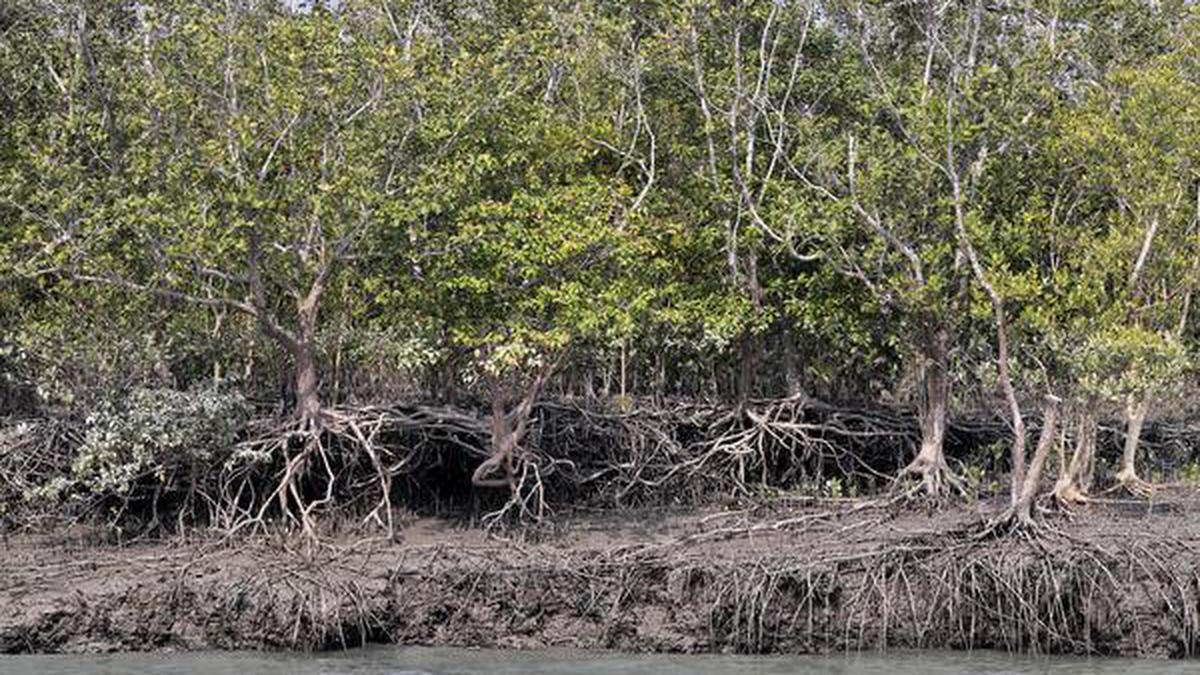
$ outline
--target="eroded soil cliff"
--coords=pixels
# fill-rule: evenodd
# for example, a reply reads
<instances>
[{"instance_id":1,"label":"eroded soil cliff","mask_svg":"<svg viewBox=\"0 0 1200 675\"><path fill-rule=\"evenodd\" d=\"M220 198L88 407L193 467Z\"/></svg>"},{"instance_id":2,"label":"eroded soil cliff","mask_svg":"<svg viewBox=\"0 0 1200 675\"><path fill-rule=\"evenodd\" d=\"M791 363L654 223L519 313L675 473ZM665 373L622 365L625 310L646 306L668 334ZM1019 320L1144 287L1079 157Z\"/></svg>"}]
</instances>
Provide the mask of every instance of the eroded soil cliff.
<instances>
[{"instance_id":1,"label":"eroded soil cliff","mask_svg":"<svg viewBox=\"0 0 1200 675\"><path fill-rule=\"evenodd\" d=\"M558 517L556 526L508 533L505 539L450 520L420 519L407 523L396 542L331 541L314 554L289 550L278 540L146 542L118 547L69 536L11 539L4 545L0 576L0 652L78 652L124 650L264 649L331 649L371 642L525 648L555 646L636 651L804 652L887 647L966 648L1180 657L1196 652L1200 618L1200 507L1186 491L1153 500L1092 503L1069 519L1052 515L1040 532L978 535L993 503L941 510L891 502L787 500L745 510L646 511Z\"/></svg>"}]
</instances>

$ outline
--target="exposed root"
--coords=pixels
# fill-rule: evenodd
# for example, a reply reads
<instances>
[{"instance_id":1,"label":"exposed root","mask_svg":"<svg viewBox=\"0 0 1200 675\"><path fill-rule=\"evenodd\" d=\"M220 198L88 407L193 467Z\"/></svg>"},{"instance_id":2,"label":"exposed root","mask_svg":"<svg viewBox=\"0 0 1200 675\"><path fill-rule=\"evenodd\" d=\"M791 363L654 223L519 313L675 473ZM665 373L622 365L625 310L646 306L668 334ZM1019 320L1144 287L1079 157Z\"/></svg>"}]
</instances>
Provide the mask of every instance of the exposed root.
<instances>
[{"instance_id":1,"label":"exposed root","mask_svg":"<svg viewBox=\"0 0 1200 675\"><path fill-rule=\"evenodd\" d=\"M900 472L900 477L911 476L918 476L927 496L937 499L943 498L952 492L960 496L966 496L967 490L963 481L953 471L940 453L933 457L923 453L918 456Z\"/></svg>"},{"instance_id":2,"label":"exposed root","mask_svg":"<svg viewBox=\"0 0 1200 675\"><path fill-rule=\"evenodd\" d=\"M319 420L291 420L256 432L238 448L239 456L251 463L232 465L222 481L220 497L209 500L216 512L214 520L232 534L240 531L265 532L271 520L302 532L311 547L320 542L318 516L349 498L374 493L375 500L361 521L382 527L388 539L395 539L396 529L392 499L394 479L411 469L425 449L421 443L407 448L382 441L382 437L415 432L421 438L446 438L462 443L461 438L483 435L485 429L479 420L452 409L367 407L326 409ZM258 490L262 475L253 469L255 463L279 468L270 491ZM363 483L361 470L348 471L364 460L372 481ZM475 449L480 446L463 443L463 447Z\"/></svg>"},{"instance_id":3,"label":"exposed root","mask_svg":"<svg viewBox=\"0 0 1200 675\"><path fill-rule=\"evenodd\" d=\"M1066 442L1059 444L1059 474L1053 492L1054 497L1060 508L1069 514L1073 507L1090 502L1089 490L1093 479L1097 438L1097 423L1090 408L1076 414L1077 421L1073 428L1074 446L1068 462L1066 454ZM1072 425L1064 423L1064 430Z\"/></svg>"},{"instance_id":4,"label":"exposed root","mask_svg":"<svg viewBox=\"0 0 1200 675\"><path fill-rule=\"evenodd\" d=\"M1154 486L1153 484L1138 477L1135 471L1132 467L1127 467L1115 475L1116 484L1104 493L1107 494L1118 490L1122 490L1134 497L1144 499L1148 499L1152 497L1154 493Z\"/></svg>"},{"instance_id":5,"label":"exposed root","mask_svg":"<svg viewBox=\"0 0 1200 675\"><path fill-rule=\"evenodd\" d=\"M554 504L631 507L671 503L695 504L727 499L754 501L817 491L834 497L873 492L894 484L895 461L920 441L913 418L889 411L836 408L797 398L753 401L738 409L687 400L612 409L600 405L548 400L531 406L526 434L496 434L488 416L472 409L419 405L325 407L317 424L289 418L255 417L242 429L242 442L207 463L194 463L163 478L150 472L138 477L129 495L73 494L59 506L73 518L104 518L125 528L156 534L170 524L181 534L191 525L208 525L226 533L298 532L317 540L323 528L340 527L348 518L395 538L397 508L448 499L454 507L475 499L489 511L485 522L539 521ZM70 422L0 422L7 452L0 454L0 493L6 504L25 506L22 496L69 472L82 431ZM934 486L958 486L959 480L944 465L922 481ZM986 425L950 429L972 439L998 433ZM9 511L0 517L29 524L35 511ZM504 491L478 490L471 496L473 483L493 482ZM513 432L522 418L507 411ZM496 445L497 437L520 442Z\"/></svg>"},{"instance_id":6,"label":"exposed root","mask_svg":"<svg viewBox=\"0 0 1200 675\"><path fill-rule=\"evenodd\" d=\"M12 621L0 626L0 651L58 651L83 645L125 650L173 648L276 649L337 649L371 642L488 647L539 647L556 645L628 651L790 653L882 649L995 649L1015 652L1188 657L1200 648L1200 583L1190 534L1177 539L1157 533L1114 538L1107 518L1066 537L1041 520L1031 529L1011 510L990 540L931 530L898 530L881 499L785 514L742 509L689 521L671 537L600 540L572 537L570 546L513 540L509 546L481 545L473 535L442 533L438 545L321 548L311 559L250 543L234 546L174 546L136 556L127 549L55 550L40 558L16 556L0 573L0 587L20 589ZM609 535L610 520L581 521L580 532L599 525Z\"/></svg>"},{"instance_id":7,"label":"exposed root","mask_svg":"<svg viewBox=\"0 0 1200 675\"><path fill-rule=\"evenodd\" d=\"M1008 536L1036 536L1042 532L1042 527L1033 517L1031 513L1018 509L1014 506L1010 506L999 515L986 521L979 527L970 533L971 539L978 541L988 540Z\"/></svg>"},{"instance_id":8,"label":"exposed root","mask_svg":"<svg viewBox=\"0 0 1200 675\"><path fill-rule=\"evenodd\" d=\"M252 417L235 449L165 475L142 474L129 496L93 495L82 489L51 505L29 503L22 496L69 472L81 433L79 422L0 421L0 497L9 510L0 519L33 528L39 516L121 524L124 532L162 533L203 524L228 533L280 531L324 538L332 528L357 527L393 540L398 534L397 514L414 505L440 510L483 512L489 525L541 520L559 506L622 507L729 502L749 504L814 497L840 498L888 492L906 499L920 492L942 496L967 489L946 461L911 455L922 439L916 418L892 411L833 407L805 399L751 400L739 409L696 401L638 402L617 408L568 400L542 401L531 407L527 434L508 451L496 455L489 415L481 410L428 405L344 406L324 409L320 426L307 426L294 419ZM946 433L947 450L958 454L1004 437L1005 425L990 419L951 423ZM1086 503L1088 492L1077 484L1056 489L1056 496L1068 506ZM473 489L471 475L482 472L502 489ZM1200 432L1171 426L1172 448ZM1129 491L1144 497L1150 493L1148 484L1136 480ZM1166 432L1153 426L1147 443L1158 443ZM898 472L911 479L897 484Z\"/></svg>"},{"instance_id":9,"label":"exposed root","mask_svg":"<svg viewBox=\"0 0 1200 675\"><path fill-rule=\"evenodd\" d=\"M1071 508L1089 503L1092 499L1071 481L1065 481L1060 479L1056 484L1053 493L1055 500L1061 507L1069 512Z\"/></svg>"}]
</instances>

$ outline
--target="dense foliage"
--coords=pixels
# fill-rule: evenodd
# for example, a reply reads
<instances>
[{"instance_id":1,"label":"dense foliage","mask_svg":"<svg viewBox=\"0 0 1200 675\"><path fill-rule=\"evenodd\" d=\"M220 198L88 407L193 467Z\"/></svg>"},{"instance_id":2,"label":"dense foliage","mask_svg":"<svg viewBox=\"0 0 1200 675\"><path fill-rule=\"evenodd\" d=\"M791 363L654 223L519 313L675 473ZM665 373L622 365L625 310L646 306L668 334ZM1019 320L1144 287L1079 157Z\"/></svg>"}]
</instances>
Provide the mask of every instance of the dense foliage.
<instances>
[{"instance_id":1,"label":"dense foliage","mask_svg":"<svg viewBox=\"0 0 1200 675\"><path fill-rule=\"evenodd\" d=\"M1028 408L1039 408L1044 442L1060 411L1080 454L1059 479L1060 499L1082 499L1091 480L1087 447L1098 419L1120 416L1128 430L1121 484L1141 490L1132 459L1145 418L1188 415L1195 393L1196 287L1200 277L1200 10L1187 1L761 0L608 3L595 0L344 0L339 2L7 0L0 5L0 416L74 418L83 430L70 471L38 494L70 489L115 494L181 488L170 478L197 461L227 457L251 413L297 416L297 433L322 433L331 408L433 400L489 411L492 455L475 475L477 485L515 484L514 451L525 439L532 401L557 396L620 411L636 400L705 399L740 409L754 399L787 397L915 413L921 441L907 470L937 494L960 484L943 451L948 419L967 412L1001 415L1013 429L1014 502L1020 498Z\"/></svg>"}]
</instances>

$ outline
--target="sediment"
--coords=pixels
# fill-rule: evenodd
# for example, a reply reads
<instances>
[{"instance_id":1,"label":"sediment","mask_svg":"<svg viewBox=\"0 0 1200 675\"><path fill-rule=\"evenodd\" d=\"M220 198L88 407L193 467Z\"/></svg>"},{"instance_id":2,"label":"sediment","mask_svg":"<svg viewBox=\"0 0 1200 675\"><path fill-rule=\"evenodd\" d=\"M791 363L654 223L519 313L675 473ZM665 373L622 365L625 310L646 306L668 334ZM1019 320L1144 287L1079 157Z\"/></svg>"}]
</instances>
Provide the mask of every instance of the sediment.
<instances>
[{"instance_id":1,"label":"sediment","mask_svg":"<svg viewBox=\"0 0 1200 675\"><path fill-rule=\"evenodd\" d=\"M69 537L12 539L5 544L0 574L0 653L226 649L321 650L379 643L515 648L564 647L649 652L801 653L886 648L1002 649L1023 652L1182 657L1196 653L1200 623L1200 533L1189 497L1152 503L1116 501L1089 505L1070 519L1049 516L1042 531L979 537L979 526L997 504L923 510L882 500L778 501L767 507L680 512L660 510L559 517L554 527L508 532L506 540L452 520L414 519L404 525L397 542L330 541L315 553L290 552L278 541L169 540L112 547Z\"/></svg>"}]
</instances>

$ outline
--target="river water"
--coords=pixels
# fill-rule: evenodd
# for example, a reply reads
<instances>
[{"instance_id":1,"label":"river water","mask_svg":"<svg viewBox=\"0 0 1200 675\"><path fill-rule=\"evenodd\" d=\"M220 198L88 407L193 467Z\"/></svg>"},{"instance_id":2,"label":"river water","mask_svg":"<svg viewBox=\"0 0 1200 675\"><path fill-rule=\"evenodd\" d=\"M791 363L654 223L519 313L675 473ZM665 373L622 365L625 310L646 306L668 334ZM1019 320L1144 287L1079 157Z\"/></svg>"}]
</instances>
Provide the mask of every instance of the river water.
<instances>
[{"instance_id":1,"label":"river water","mask_svg":"<svg viewBox=\"0 0 1200 675\"><path fill-rule=\"evenodd\" d=\"M906 652L883 654L872 653L815 657L640 656L562 651L516 652L380 647L338 653L309 655L245 653L127 654L96 656L0 656L0 675L486 675L943 675L964 673L994 675L1167 675L1200 672L1200 663L1188 662L1023 657L991 652Z\"/></svg>"}]
</instances>

